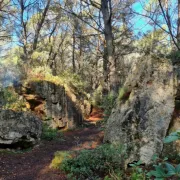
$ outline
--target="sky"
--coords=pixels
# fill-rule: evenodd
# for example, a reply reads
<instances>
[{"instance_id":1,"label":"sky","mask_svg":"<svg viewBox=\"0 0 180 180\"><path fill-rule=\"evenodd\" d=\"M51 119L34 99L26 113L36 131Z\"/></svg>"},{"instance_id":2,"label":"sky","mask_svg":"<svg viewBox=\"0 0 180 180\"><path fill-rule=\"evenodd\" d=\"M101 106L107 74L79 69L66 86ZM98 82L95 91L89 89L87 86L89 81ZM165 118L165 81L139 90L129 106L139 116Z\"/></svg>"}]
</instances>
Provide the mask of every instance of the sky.
<instances>
[{"instance_id":1,"label":"sky","mask_svg":"<svg viewBox=\"0 0 180 180\"><path fill-rule=\"evenodd\" d=\"M152 29L152 27L146 22L150 21L148 19L141 16L137 16L139 15L136 16L131 20L134 25L133 28L134 26L134 32L136 35L140 32L142 33L146 33L147 31L151 31ZM143 9L142 5L138 2L133 5L133 10L138 13L143 14Z\"/></svg>"}]
</instances>

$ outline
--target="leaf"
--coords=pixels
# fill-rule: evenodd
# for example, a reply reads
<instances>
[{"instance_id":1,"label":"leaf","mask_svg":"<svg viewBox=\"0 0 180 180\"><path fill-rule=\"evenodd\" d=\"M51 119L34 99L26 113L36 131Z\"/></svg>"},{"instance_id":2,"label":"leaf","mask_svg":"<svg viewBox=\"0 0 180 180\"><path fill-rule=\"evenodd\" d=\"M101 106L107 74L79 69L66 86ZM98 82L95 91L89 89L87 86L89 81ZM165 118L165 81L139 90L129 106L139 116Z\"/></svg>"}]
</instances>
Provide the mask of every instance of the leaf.
<instances>
[{"instance_id":1,"label":"leaf","mask_svg":"<svg viewBox=\"0 0 180 180\"><path fill-rule=\"evenodd\" d=\"M155 161L159 158L157 154L155 154L154 156L153 154L152 160Z\"/></svg>"},{"instance_id":2,"label":"leaf","mask_svg":"<svg viewBox=\"0 0 180 180\"><path fill-rule=\"evenodd\" d=\"M167 176L163 168L161 167L163 166L156 166L156 170L157 174L156 172L156 177L162 178L163 177L167 177Z\"/></svg>"},{"instance_id":3,"label":"leaf","mask_svg":"<svg viewBox=\"0 0 180 180\"><path fill-rule=\"evenodd\" d=\"M140 160L135 164L138 166L142 164L142 161Z\"/></svg>"},{"instance_id":4,"label":"leaf","mask_svg":"<svg viewBox=\"0 0 180 180\"><path fill-rule=\"evenodd\" d=\"M179 174L180 174L180 165L179 163L176 167L176 173Z\"/></svg>"},{"instance_id":5,"label":"leaf","mask_svg":"<svg viewBox=\"0 0 180 180\"><path fill-rule=\"evenodd\" d=\"M129 166L133 167L137 166L134 164L129 164Z\"/></svg>"},{"instance_id":6,"label":"leaf","mask_svg":"<svg viewBox=\"0 0 180 180\"><path fill-rule=\"evenodd\" d=\"M172 176L176 174L176 170L174 166L168 163L165 163L166 167L168 171L168 175L167 173L168 176Z\"/></svg>"},{"instance_id":7,"label":"leaf","mask_svg":"<svg viewBox=\"0 0 180 180\"><path fill-rule=\"evenodd\" d=\"M147 174L150 178L152 176L157 177L161 177L161 174L157 171L153 170L155 171L151 171Z\"/></svg>"},{"instance_id":8,"label":"leaf","mask_svg":"<svg viewBox=\"0 0 180 180\"><path fill-rule=\"evenodd\" d=\"M164 140L164 143L169 143L175 141L179 139L179 136L175 135L171 135L167 136Z\"/></svg>"}]
</instances>

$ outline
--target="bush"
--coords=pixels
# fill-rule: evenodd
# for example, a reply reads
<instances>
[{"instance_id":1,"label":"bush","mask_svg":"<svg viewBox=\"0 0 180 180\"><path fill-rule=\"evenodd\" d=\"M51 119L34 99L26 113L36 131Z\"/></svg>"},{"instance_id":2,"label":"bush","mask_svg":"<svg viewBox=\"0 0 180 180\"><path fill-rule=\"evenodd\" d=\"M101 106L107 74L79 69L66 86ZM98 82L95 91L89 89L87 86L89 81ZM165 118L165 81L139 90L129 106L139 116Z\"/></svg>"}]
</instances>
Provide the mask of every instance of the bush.
<instances>
[{"instance_id":1,"label":"bush","mask_svg":"<svg viewBox=\"0 0 180 180\"><path fill-rule=\"evenodd\" d=\"M75 178L76 179L83 180L87 178L93 180L98 179L107 175L108 175L111 170L116 171L121 171L120 167L122 166L122 153L123 151L122 146L113 144L114 145L105 144L93 150L82 150L74 159L70 158L65 159L62 163L60 167L62 170L68 173L68 177L72 178L71 179Z\"/></svg>"},{"instance_id":2,"label":"bush","mask_svg":"<svg viewBox=\"0 0 180 180\"><path fill-rule=\"evenodd\" d=\"M62 73L55 76L52 74L52 70L47 66L42 66L44 67L38 66L40 67L36 67L30 70L28 70L28 81L39 81L43 80L51 82L57 85L61 85L65 86L66 89L71 89L74 93L78 93L86 95L84 92L85 86L86 86L85 82L81 79L79 75L76 74L69 71L65 71Z\"/></svg>"},{"instance_id":3,"label":"bush","mask_svg":"<svg viewBox=\"0 0 180 180\"><path fill-rule=\"evenodd\" d=\"M91 102L94 107L99 107L102 103L102 86L100 85L94 92L91 99Z\"/></svg>"},{"instance_id":4,"label":"bush","mask_svg":"<svg viewBox=\"0 0 180 180\"><path fill-rule=\"evenodd\" d=\"M64 151L60 152L62 151L57 151L55 154L55 156L51 163L50 168L59 169L61 164L62 163L64 159L71 158L72 157L70 153Z\"/></svg>"},{"instance_id":5,"label":"bush","mask_svg":"<svg viewBox=\"0 0 180 180\"><path fill-rule=\"evenodd\" d=\"M111 94L107 94L109 95L103 97L102 102L100 107L103 109L104 109L104 113L105 117L104 119L107 120L108 119L115 104L116 100L116 96L114 96L114 95L110 93Z\"/></svg>"},{"instance_id":6,"label":"bush","mask_svg":"<svg viewBox=\"0 0 180 180\"><path fill-rule=\"evenodd\" d=\"M52 140L56 139L58 135L58 130L57 129L53 129L48 126L49 125L43 124L43 129L41 138L45 140L51 141Z\"/></svg>"},{"instance_id":7,"label":"bush","mask_svg":"<svg viewBox=\"0 0 180 180\"><path fill-rule=\"evenodd\" d=\"M26 101L16 93L13 87L8 87L1 90L1 96L0 94L1 98L0 96L2 103L2 108L5 109L11 109L15 111L27 111L26 105Z\"/></svg>"}]
</instances>

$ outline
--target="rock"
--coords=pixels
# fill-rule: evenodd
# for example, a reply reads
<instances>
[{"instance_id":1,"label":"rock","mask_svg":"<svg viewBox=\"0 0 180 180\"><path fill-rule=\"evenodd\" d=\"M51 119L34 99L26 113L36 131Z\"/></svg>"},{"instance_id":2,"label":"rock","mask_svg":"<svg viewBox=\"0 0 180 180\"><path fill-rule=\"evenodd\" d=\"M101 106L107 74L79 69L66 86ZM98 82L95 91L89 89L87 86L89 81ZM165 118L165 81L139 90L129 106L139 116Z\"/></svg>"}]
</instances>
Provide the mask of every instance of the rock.
<instances>
[{"instance_id":1,"label":"rock","mask_svg":"<svg viewBox=\"0 0 180 180\"><path fill-rule=\"evenodd\" d=\"M177 63L174 67L174 69L177 75L177 87L176 100L180 100L180 62L178 65Z\"/></svg>"},{"instance_id":2,"label":"rock","mask_svg":"<svg viewBox=\"0 0 180 180\"><path fill-rule=\"evenodd\" d=\"M26 144L32 145L34 144L40 139L42 131L42 125L40 119L33 115L29 113L25 112L17 112L10 110L0 110L0 144L3 144L10 145L18 143L20 145L24 146L24 144L28 145Z\"/></svg>"},{"instance_id":3,"label":"rock","mask_svg":"<svg viewBox=\"0 0 180 180\"><path fill-rule=\"evenodd\" d=\"M46 122L48 123L50 127L55 128L70 128L68 129L74 128L81 124L83 120L83 115L87 115L90 111L90 106L88 102L81 97L79 97L69 90L67 91L63 86L54 84L54 83L46 81L34 81L29 83L24 94L25 99L29 102L31 110L34 111L43 118L50 119Z\"/></svg>"},{"instance_id":4,"label":"rock","mask_svg":"<svg viewBox=\"0 0 180 180\"><path fill-rule=\"evenodd\" d=\"M127 149L127 153L128 157L125 163L125 167L129 163L140 160L146 164L150 164L154 154L160 155L163 149L163 140L167 133L172 117L175 105L175 96L176 92L175 79L172 63L166 59L160 59L155 57L151 57L147 56L142 58L133 66L131 71L128 76L124 85L124 89L128 89L128 93L123 93L127 95L125 96L121 95L121 98L117 101L120 101L117 106L112 112L108 120L106 129L105 134L104 141L113 142L117 142L125 145Z\"/></svg>"}]
</instances>

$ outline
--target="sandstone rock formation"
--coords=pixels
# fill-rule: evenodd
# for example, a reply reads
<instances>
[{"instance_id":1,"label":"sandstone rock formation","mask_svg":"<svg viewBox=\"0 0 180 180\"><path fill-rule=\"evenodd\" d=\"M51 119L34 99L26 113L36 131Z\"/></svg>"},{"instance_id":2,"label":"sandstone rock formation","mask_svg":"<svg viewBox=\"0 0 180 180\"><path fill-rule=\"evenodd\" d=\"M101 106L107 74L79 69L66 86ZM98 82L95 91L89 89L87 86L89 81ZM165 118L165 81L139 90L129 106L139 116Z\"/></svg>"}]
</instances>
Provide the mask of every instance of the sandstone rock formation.
<instances>
[{"instance_id":1,"label":"sandstone rock formation","mask_svg":"<svg viewBox=\"0 0 180 180\"><path fill-rule=\"evenodd\" d=\"M175 98L175 106L171 123L169 129L168 134L169 134L178 130L180 130L180 65L176 64L174 67L174 70L177 76L177 90ZM164 156L168 157L173 158L180 155L180 140L178 140L172 143L164 144L163 155Z\"/></svg>"},{"instance_id":2,"label":"sandstone rock formation","mask_svg":"<svg viewBox=\"0 0 180 180\"><path fill-rule=\"evenodd\" d=\"M91 110L90 104L85 100L78 97L75 94L65 90L64 86L57 85L51 82L45 81L33 81L28 84L28 85L23 93L24 96L29 103L31 110L34 111L43 118L50 119L46 122L53 128L73 128L82 123L83 119L83 115L87 115Z\"/></svg>"},{"instance_id":3,"label":"sandstone rock formation","mask_svg":"<svg viewBox=\"0 0 180 180\"><path fill-rule=\"evenodd\" d=\"M147 56L140 59L137 64L133 65L128 77L124 85L124 94L119 97L116 108L112 112L111 116L109 117L105 133L104 141L113 142L117 142L126 145L128 157L125 164L140 160L147 164L151 164L151 159L154 154L161 154L163 147L163 140L167 133L172 117L175 105L176 83L172 64L169 60L165 59L160 59L155 57L151 57Z\"/></svg>"},{"instance_id":4,"label":"sandstone rock formation","mask_svg":"<svg viewBox=\"0 0 180 180\"><path fill-rule=\"evenodd\" d=\"M33 115L29 113L25 112L17 112L10 110L0 110L0 144L6 144L6 145L19 143L20 144L23 146L25 144L29 144L31 145L37 142L40 138L42 131L42 125L40 119Z\"/></svg>"}]
</instances>

